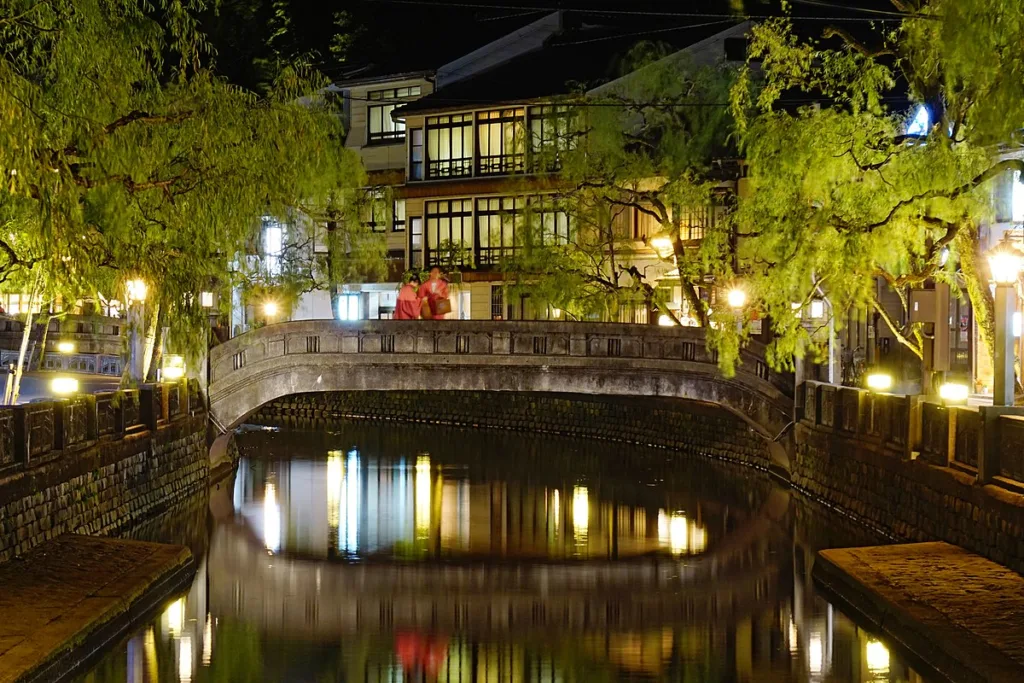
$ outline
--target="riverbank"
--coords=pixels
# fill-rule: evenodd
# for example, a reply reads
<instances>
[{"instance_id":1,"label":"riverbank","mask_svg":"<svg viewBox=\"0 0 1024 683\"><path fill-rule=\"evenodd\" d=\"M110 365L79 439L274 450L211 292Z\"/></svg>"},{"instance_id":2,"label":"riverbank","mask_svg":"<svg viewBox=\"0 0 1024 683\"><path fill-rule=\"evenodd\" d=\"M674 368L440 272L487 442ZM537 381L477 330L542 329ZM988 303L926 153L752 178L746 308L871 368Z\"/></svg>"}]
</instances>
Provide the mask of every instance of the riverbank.
<instances>
[{"instance_id":1,"label":"riverbank","mask_svg":"<svg viewBox=\"0 0 1024 683\"><path fill-rule=\"evenodd\" d=\"M829 592L879 630L908 649L948 680L960 682L1024 681L1024 578L1004 567L958 547L941 542L827 550L820 552L814 569L815 579Z\"/></svg>"},{"instance_id":2,"label":"riverbank","mask_svg":"<svg viewBox=\"0 0 1024 683\"><path fill-rule=\"evenodd\" d=\"M0 605L0 683L52 681L68 673L146 618L151 610L173 593L189 584L195 572L191 551L181 546L67 535L41 545L25 556L0 565L0 585L3 589Z\"/></svg>"}]
</instances>

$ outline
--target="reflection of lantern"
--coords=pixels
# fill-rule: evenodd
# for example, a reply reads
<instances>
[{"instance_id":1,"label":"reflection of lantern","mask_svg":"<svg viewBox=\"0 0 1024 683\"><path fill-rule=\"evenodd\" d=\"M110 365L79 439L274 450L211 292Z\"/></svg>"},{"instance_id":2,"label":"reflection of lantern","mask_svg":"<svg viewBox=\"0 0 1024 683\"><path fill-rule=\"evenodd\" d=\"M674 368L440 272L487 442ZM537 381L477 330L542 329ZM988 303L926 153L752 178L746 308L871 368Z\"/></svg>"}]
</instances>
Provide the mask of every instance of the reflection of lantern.
<instances>
[{"instance_id":1,"label":"reflection of lantern","mask_svg":"<svg viewBox=\"0 0 1024 683\"><path fill-rule=\"evenodd\" d=\"M447 658L448 646L448 639L443 636L429 636L416 633L398 633L395 637L395 652L404 670L409 673L421 668L429 678L436 676Z\"/></svg>"}]
</instances>

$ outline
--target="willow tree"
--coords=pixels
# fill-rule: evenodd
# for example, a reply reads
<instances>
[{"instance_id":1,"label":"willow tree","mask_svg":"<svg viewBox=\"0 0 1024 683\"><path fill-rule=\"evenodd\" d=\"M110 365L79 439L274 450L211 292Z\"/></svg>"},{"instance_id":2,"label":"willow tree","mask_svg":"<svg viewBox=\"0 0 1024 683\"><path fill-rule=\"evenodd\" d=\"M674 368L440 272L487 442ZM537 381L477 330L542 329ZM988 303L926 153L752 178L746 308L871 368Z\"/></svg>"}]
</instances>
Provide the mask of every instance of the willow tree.
<instances>
[{"instance_id":1,"label":"willow tree","mask_svg":"<svg viewBox=\"0 0 1024 683\"><path fill-rule=\"evenodd\" d=\"M725 65L695 65L685 52L669 55L648 43L637 46L624 62L626 75L563 104L564 111L554 107L544 133L526 132L532 167L541 170L559 168L555 205L570 217L572 240L561 246L540 212L524 223L520 247L506 269L523 290L558 308L592 313L613 310L627 302L642 302L670 320L680 322L678 312L668 306L664 284L680 284L691 321L702 326L708 323L708 303L699 291L707 276L729 271L727 222L711 219L730 201L722 183L733 178L723 160L736 156L730 142L733 124L729 108L707 104L727 101L735 70ZM634 222L644 227L634 231Z\"/></svg>"},{"instance_id":2,"label":"willow tree","mask_svg":"<svg viewBox=\"0 0 1024 683\"><path fill-rule=\"evenodd\" d=\"M752 293L775 324L774 362L785 366L815 346L793 310L826 293L837 316L856 310L873 311L889 326L897 341L923 358L923 330L899 319L875 297L879 279L907 304L909 292L931 280L945 283L970 297L985 345L992 348L992 304L985 263L980 252L979 225L992 214L993 182L1024 166L1018 155L1024 118L1024 53L1008 46L1024 45L1024 15L1012 0L892 0L903 19L855 37L841 28L827 28L819 38L802 39L784 17L753 28L749 56L759 67L746 70L731 93L750 175L750 191L736 216L740 230L753 236L745 245Z\"/></svg>"},{"instance_id":3,"label":"willow tree","mask_svg":"<svg viewBox=\"0 0 1024 683\"><path fill-rule=\"evenodd\" d=\"M268 91L260 96L227 83L208 68L208 46L194 19L205 7L203 0L159 0L151 4L132 0L0 0L0 279L13 274L73 298L100 295L124 301L124 282L137 277L150 283L149 312L175 331L177 343L195 349L202 345L203 316L197 295L214 280L229 281L228 264L255 239L263 215L282 215L294 206L327 207L340 191L364 182L358 159L344 150L340 118L316 76L295 68L283 68Z\"/></svg>"}]
</instances>

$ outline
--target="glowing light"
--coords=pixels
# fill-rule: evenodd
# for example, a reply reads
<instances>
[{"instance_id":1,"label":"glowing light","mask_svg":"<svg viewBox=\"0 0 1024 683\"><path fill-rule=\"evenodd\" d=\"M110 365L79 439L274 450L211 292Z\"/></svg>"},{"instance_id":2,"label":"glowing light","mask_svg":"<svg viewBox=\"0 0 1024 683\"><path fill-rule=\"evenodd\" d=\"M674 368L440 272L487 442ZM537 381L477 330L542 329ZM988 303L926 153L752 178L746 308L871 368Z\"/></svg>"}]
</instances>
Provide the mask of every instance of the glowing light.
<instances>
[{"instance_id":1,"label":"glowing light","mask_svg":"<svg viewBox=\"0 0 1024 683\"><path fill-rule=\"evenodd\" d=\"M431 510L431 462L428 455L420 455L417 459L415 467L414 494L414 521L416 540L425 540L429 538Z\"/></svg>"},{"instance_id":2,"label":"glowing light","mask_svg":"<svg viewBox=\"0 0 1024 683\"><path fill-rule=\"evenodd\" d=\"M214 297L213 292L205 291L200 293L200 304L202 308L208 309L213 307L214 303Z\"/></svg>"},{"instance_id":3,"label":"glowing light","mask_svg":"<svg viewBox=\"0 0 1024 683\"><path fill-rule=\"evenodd\" d=\"M181 631L184 623L185 601L184 596L176 600L170 604L165 612L168 630L171 636L177 636Z\"/></svg>"},{"instance_id":4,"label":"glowing light","mask_svg":"<svg viewBox=\"0 0 1024 683\"><path fill-rule=\"evenodd\" d=\"M563 311L559 308L553 308L552 307L551 312L552 317L557 318L561 316L562 312Z\"/></svg>"},{"instance_id":5,"label":"glowing light","mask_svg":"<svg viewBox=\"0 0 1024 683\"><path fill-rule=\"evenodd\" d=\"M148 290L147 284L142 279L134 279L126 282L127 303L131 304L144 302L147 296Z\"/></svg>"},{"instance_id":6,"label":"glowing light","mask_svg":"<svg viewBox=\"0 0 1024 683\"><path fill-rule=\"evenodd\" d=\"M56 377L51 382L51 391L58 396L67 396L77 393L79 389L79 382L76 378L66 377Z\"/></svg>"},{"instance_id":7,"label":"glowing light","mask_svg":"<svg viewBox=\"0 0 1024 683\"><path fill-rule=\"evenodd\" d=\"M658 319L658 323L660 326L671 327L676 325L676 322L669 316L665 314L661 314Z\"/></svg>"},{"instance_id":8,"label":"glowing light","mask_svg":"<svg viewBox=\"0 0 1024 683\"><path fill-rule=\"evenodd\" d=\"M1013 246L1002 244L988 256L993 282L1004 285L1011 285L1017 282L1021 268L1021 254Z\"/></svg>"},{"instance_id":9,"label":"glowing light","mask_svg":"<svg viewBox=\"0 0 1024 683\"><path fill-rule=\"evenodd\" d=\"M747 302L747 294L743 289L737 288L733 288L727 292L727 302L730 308L739 309L743 308Z\"/></svg>"},{"instance_id":10,"label":"glowing light","mask_svg":"<svg viewBox=\"0 0 1024 683\"><path fill-rule=\"evenodd\" d=\"M340 521L340 512L341 490L344 483L343 463L341 451L330 451L328 454L326 480L327 492L327 515L329 528L333 532L337 531Z\"/></svg>"},{"instance_id":11,"label":"glowing light","mask_svg":"<svg viewBox=\"0 0 1024 683\"><path fill-rule=\"evenodd\" d=\"M62 341L57 344L57 349L59 353L65 354L69 354L74 353L76 348L74 343L69 341Z\"/></svg>"},{"instance_id":12,"label":"glowing light","mask_svg":"<svg viewBox=\"0 0 1024 683\"><path fill-rule=\"evenodd\" d=\"M810 316L813 319L820 319L824 317L824 301L820 299L815 299L811 301Z\"/></svg>"},{"instance_id":13,"label":"glowing light","mask_svg":"<svg viewBox=\"0 0 1024 683\"><path fill-rule=\"evenodd\" d=\"M811 674L819 674L822 672L823 660L823 645L821 635L817 633L812 633L809 640L808 651L808 668Z\"/></svg>"},{"instance_id":14,"label":"glowing light","mask_svg":"<svg viewBox=\"0 0 1024 683\"><path fill-rule=\"evenodd\" d=\"M281 533L280 509L277 502L276 489L273 483L266 482L263 502L264 514L264 541L266 549L272 553L276 552L280 549Z\"/></svg>"},{"instance_id":15,"label":"glowing light","mask_svg":"<svg viewBox=\"0 0 1024 683\"><path fill-rule=\"evenodd\" d=\"M263 304L263 311L265 315L269 318L276 317L279 311L279 308L277 303L273 301L268 301Z\"/></svg>"},{"instance_id":16,"label":"glowing light","mask_svg":"<svg viewBox=\"0 0 1024 683\"><path fill-rule=\"evenodd\" d=\"M891 375L884 373L872 373L867 376L866 381L867 387L874 391L887 391L892 388L893 383L893 379Z\"/></svg>"},{"instance_id":17,"label":"glowing light","mask_svg":"<svg viewBox=\"0 0 1024 683\"><path fill-rule=\"evenodd\" d=\"M930 125L930 115L926 106L920 105L916 111L913 119L908 124L906 130L906 135L917 136L927 135Z\"/></svg>"},{"instance_id":18,"label":"glowing light","mask_svg":"<svg viewBox=\"0 0 1024 683\"><path fill-rule=\"evenodd\" d=\"M1024 221L1024 183L1021 182L1021 176L1020 171L1014 171L1013 177L1014 181L1012 185L1011 198L1011 209L1012 213L1011 217L1013 222L1020 222Z\"/></svg>"},{"instance_id":19,"label":"glowing light","mask_svg":"<svg viewBox=\"0 0 1024 683\"><path fill-rule=\"evenodd\" d=\"M178 675L180 683L191 683L193 671L192 648L191 636L182 636L179 643L178 662Z\"/></svg>"},{"instance_id":20,"label":"glowing light","mask_svg":"<svg viewBox=\"0 0 1024 683\"><path fill-rule=\"evenodd\" d=\"M869 671L873 673L881 673L888 672L890 665L890 654L886 646L878 640L869 640L866 646L866 664Z\"/></svg>"},{"instance_id":21,"label":"glowing light","mask_svg":"<svg viewBox=\"0 0 1024 683\"><path fill-rule=\"evenodd\" d=\"M667 549L674 555L703 552L706 547L706 533L705 529L688 520L685 515L676 513L669 513L663 509L658 511L658 537L660 546Z\"/></svg>"},{"instance_id":22,"label":"glowing light","mask_svg":"<svg viewBox=\"0 0 1024 683\"><path fill-rule=\"evenodd\" d=\"M204 628L203 637L202 662L202 666L210 666L212 659L212 640L213 636L212 629L212 616L208 613Z\"/></svg>"},{"instance_id":23,"label":"glowing light","mask_svg":"<svg viewBox=\"0 0 1024 683\"><path fill-rule=\"evenodd\" d=\"M176 381L181 379L185 374L185 367L184 356L173 354L164 356L161 376L163 380L170 381Z\"/></svg>"},{"instance_id":24,"label":"glowing light","mask_svg":"<svg viewBox=\"0 0 1024 683\"><path fill-rule=\"evenodd\" d=\"M800 319L802 316L802 312L803 307L800 303L792 302L791 305L791 309L793 312L795 318Z\"/></svg>"},{"instance_id":25,"label":"glowing light","mask_svg":"<svg viewBox=\"0 0 1024 683\"><path fill-rule=\"evenodd\" d=\"M556 489L552 490L551 507L551 512L553 516L552 533L552 541L557 540L559 535L561 518L560 513L560 492Z\"/></svg>"},{"instance_id":26,"label":"glowing light","mask_svg":"<svg viewBox=\"0 0 1024 683\"><path fill-rule=\"evenodd\" d=\"M345 519L344 532L339 539L339 549L349 553L354 553L358 547L358 521L360 488L359 483L359 464L358 451L352 450L348 455L343 476L343 484L341 488L341 498L339 502L339 510L343 510Z\"/></svg>"},{"instance_id":27,"label":"glowing light","mask_svg":"<svg viewBox=\"0 0 1024 683\"><path fill-rule=\"evenodd\" d=\"M574 533L581 541L585 541L589 525L589 495L588 488L583 486L576 486L573 490L572 512Z\"/></svg>"},{"instance_id":28,"label":"glowing light","mask_svg":"<svg viewBox=\"0 0 1024 683\"><path fill-rule=\"evenodd\" d=\"M946 402L951 403L963 403L967 401L969 394L969 390L968 385L956 383L946 383L940 386L939 393L941 399Z\"/></svg>"},{"instance_id":29,"label":"glowing light","mask_svg":"<svg viewBox=\"0 0 1024 683\"><path fill-rule=\"evenodd\" d=\"M788 631L789 648L791 653L796 653L798 649L798 631L795 623L791 617L789 622Z\"/></svg>"},{"instance_id":30,"label":"glowing light","mask_svg":"<svg viewBox=\"0 0 1024 683\"><path fill-rule=\"evenodd\" d=\"M1020 338L1022 335L1022 314L1019 312L1014 312L1012 319L1012 333L1015 338Z\"/></svg>"},{"instance_id":31,"label":"glowing light","mask_svg":"<svg viewBox=\"0 0 1024 683\"><path fill-rule=\"evenodd\" d=\"M144 637L144 644L145 662L144 669L151 677L156 677L158 669L158 662L156 650L154 627L150 626L147 630Z\"/></svg>"},{"instance_id":32,"label":"glowing light","mask_svg":"<svg viewBox=\"0 0 1024 683\"><path fill-rule=\"evenodd\" d=\"M650 246L657 251L660 256L667 256L673 252L673 243L670 238L662 236L663 237L656 237L650 240Z\"/></svg>"}]
</instances>

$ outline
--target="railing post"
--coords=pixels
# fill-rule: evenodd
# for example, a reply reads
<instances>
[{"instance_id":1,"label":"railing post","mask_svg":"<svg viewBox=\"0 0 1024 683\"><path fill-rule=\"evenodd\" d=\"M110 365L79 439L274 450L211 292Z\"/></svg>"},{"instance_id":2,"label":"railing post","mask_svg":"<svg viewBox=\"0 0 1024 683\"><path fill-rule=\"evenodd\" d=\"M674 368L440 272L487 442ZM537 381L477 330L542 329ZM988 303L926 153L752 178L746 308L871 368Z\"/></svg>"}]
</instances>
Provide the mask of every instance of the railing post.
<instances>
[{"instance_id":1,"label":"railing post","mask_svg":"<svg viewBox=\"0 0 1024 683\"><path fill-rule=\"evenodd\" d=\"M978 440L979 449L978 456L978 483L983 484L989 483L997 476L1001 474L1000 450L1001 446L1000 417L1004 415L1024 415L1024 408L1008 406L980 406L981 426L981 436Z\"/></svg>"},{"instance_id":2,"label":"railing post","mask_svg":"<svg viewBox=\"0 0 1024 683\"><path fill-rule=\"evenodd\" d=\"M140 401L140 421L148 430L155 431L162 416L161 406L162 402L158 393L163 391L160 385L141 385L139 389Z\"/></svg>"}]
</instances>

